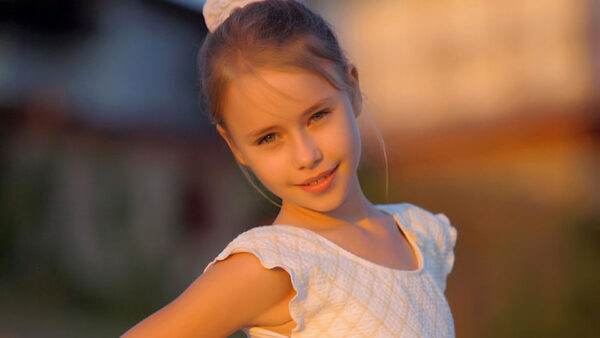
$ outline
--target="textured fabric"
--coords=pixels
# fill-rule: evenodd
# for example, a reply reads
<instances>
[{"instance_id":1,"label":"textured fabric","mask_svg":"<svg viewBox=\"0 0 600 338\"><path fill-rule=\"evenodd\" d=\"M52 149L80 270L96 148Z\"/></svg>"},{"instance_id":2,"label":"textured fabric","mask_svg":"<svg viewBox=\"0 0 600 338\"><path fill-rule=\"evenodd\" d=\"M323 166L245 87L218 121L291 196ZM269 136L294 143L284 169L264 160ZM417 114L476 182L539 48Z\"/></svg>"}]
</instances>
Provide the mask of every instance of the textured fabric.
<instances>
[{"instance_id":1,"label":"textured fabric","mask_svg":"<svg viewBox=\"0 0 600 338\"><path fill-rule=\"evenodd\" d=\"M257 256L265 268L281 267L290 274L292 283L297 294L289 303L290 315L298 325L290 332L292 337L454 337L454 326L451 311L444 295L446 279L454 264L454 248L458 234L444 214L435 214L409 203L377 205L380 210L392 215L412 246L418 261L418 268L414 270L399 270L380 265L358 256L311 230L289 225L272 225L256 227L238 235L207 267L237 252L248 252ZM278 333L256 327L243 329L251 337L286 337Z\"/></svg>"}]
</instances>

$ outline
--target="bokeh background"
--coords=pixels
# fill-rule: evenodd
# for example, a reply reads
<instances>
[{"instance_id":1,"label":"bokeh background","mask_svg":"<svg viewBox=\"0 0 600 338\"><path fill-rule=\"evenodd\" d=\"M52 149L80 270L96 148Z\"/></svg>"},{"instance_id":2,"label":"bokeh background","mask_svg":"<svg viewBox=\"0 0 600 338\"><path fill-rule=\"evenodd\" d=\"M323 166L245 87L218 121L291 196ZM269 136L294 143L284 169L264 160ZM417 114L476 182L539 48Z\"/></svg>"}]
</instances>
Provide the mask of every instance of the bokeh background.
<instances>
[{"instance_id":1,"label":"bokeh background","mask_svg":"<svg viewBox=\"0 0 600 338\"><path fill-rule=\"evenodd\" d=\"M206 33L199 0L53 0L0 1L0 337L115 337L180 294L235 235L256 225L270 223L278 211L247 184L226 147L197 105L196 53ZM448 280L447 296L453 312L457 337L595 337L600 331L600 67L600 4L593 0L468 0L336 1L305 1L333 24L350 59L357 65L365 98L365 113L359 117L365 146L360 174L367 195L374 203L407 202L447 215L458 230L455 267ZM385 162L372 124L377 123L388 148L390 180L388 200L385 191Z\"/></svg>"}]
</instances>

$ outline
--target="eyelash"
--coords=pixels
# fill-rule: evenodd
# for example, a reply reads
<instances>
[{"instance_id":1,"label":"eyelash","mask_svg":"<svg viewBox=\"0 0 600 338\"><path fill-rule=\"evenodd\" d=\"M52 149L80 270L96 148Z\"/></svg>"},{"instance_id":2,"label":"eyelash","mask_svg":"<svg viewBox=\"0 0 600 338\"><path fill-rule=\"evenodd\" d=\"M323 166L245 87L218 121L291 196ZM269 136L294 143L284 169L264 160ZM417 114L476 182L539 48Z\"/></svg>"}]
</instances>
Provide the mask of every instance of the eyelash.
<instances>
[{"instance_id":1,"label":"eyelash","mask_svg":"<svg viewBox=\"0 0 600 338\"><path fill-rule=\"evenodd\" d=\"M315 121L317 121L321 120L324 116L330 113L328 110L323 110L313 114L310 118L311 122L315 116L319 115L322 116Z\"/></svg>"},{"instance_id":2,"label":"eyelash","mask_svg":"<svg viewBox=\"0 0 600 338\"><path fill-rule=\"evenodd\" d=\"M316 122L324 118L326 114L327 115L331 112L327 110L323 110L316 113L312 115L309 119L310 122ZM271 136L276 136L276 134L272 133L270 133L259 139L257 143L259 145L266 144L274 142L274 140L270 142L266 140ZM320 117L315 120L313 119L317 116L319 116Z\"/></svg>"},{"instance_id":3,"label":"eyelash","mask_svg":"<svg viewBox=\"0 0 600 338\"><path fill-rule=\"evenodd\" d=\"M266 141L269 136L277 136L273 133L269 134L268 134L258 140L258 145L262 145L264 143L272 143L267 141Z\"/></svg>"}]
</instances>

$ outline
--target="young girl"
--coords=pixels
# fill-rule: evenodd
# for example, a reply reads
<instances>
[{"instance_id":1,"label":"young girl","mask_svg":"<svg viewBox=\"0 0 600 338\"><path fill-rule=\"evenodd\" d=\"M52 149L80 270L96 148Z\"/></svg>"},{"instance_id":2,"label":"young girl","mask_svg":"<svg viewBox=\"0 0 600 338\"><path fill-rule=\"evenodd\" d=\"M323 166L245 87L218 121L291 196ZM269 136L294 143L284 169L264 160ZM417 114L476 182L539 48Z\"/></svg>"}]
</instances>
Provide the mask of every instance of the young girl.
<instances>
[{"instance_id":1,"label":"young girl","mask_svg":"<svg viewBox=\"0 0 600 338\"><path fill-rule=\"evenodd\" d=\"M444 295L447 276L453 267L456 230L444 214L434 214L409 203L373 205L363 194L356 174L362 147L356 119L362 110L357 68L348 63L332 32L323 19L298 2L286 0L240 1L208 0L203 12L210 31L200 51L201 82L206 105L219 133L227 143L243 172L250 171L281 201L280 211L272 225L258 226L239 235L207 266L203 274L174 301L127 332L126 337L224 337L241 328L252 337L454 337L453 317Z\"/></svg>"}]
</instances>

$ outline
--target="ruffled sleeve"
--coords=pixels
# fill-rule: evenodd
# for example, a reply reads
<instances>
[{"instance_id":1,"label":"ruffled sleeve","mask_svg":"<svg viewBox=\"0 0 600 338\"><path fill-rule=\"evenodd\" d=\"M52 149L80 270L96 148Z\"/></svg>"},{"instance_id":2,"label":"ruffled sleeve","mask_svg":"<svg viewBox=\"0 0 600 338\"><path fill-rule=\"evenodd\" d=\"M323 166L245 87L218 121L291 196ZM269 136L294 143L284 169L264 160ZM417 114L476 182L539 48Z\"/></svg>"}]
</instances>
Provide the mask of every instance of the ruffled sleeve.
<instances>
[{"instance_id":1,"label":"ruffled sleeve","mask_svg":"<svg viewBox=\"0 0 600 338\"><path fill-rule=\"evenodd\" d=\"M443 234L438 244L440 252L441 263L441 276L444 282L444 287L441 289L445 290L445 282L449 273L452 271L454 265L455 257L454 250L457 238L457 230L451 223L448 217L444 213L439 213L434 215L439 221L438 225L440 230Z\"/></svg>"},{"instance_id":2,"label":"ruffled sleeve","mask_svg":"<svg viewBox=\"0 0 600 338\"><path fill-rule=\"evenodd\" d=\"M267 226L262 226L251 229L239 235L233 240L205 267L204 272L212 265L219 261L223 260L235 253L245 252L255 255L263 266L269 269L279 267L285 270L290 276L293 287L297 293L290 301L289 306L290 315L298 325L293 329L293 333L301 331L305 328L304 321L304 312L302 309L307 297L307 287L310 280L310 268L309 263L302 258L302 254L307 246L304 239L291 232L284 229Z\"/></svg>"},{"instance_id":3,"label":"ruffled sleeve","mask_svg":"<svg viewBox=\"0 0 600 338\"><path fill-rule=\"evenodd\" d=\"M449 219L445 214L441 213L434 214L427 210L409 203L408 213L411 221L411 225L417 232L424 249L429 255L430 261L428 265L441 290L445 291L447 277L453 268L455 259L454 249L456 244L457 236L457 230L451 223Z\"/></svg>"}]
</instances>

